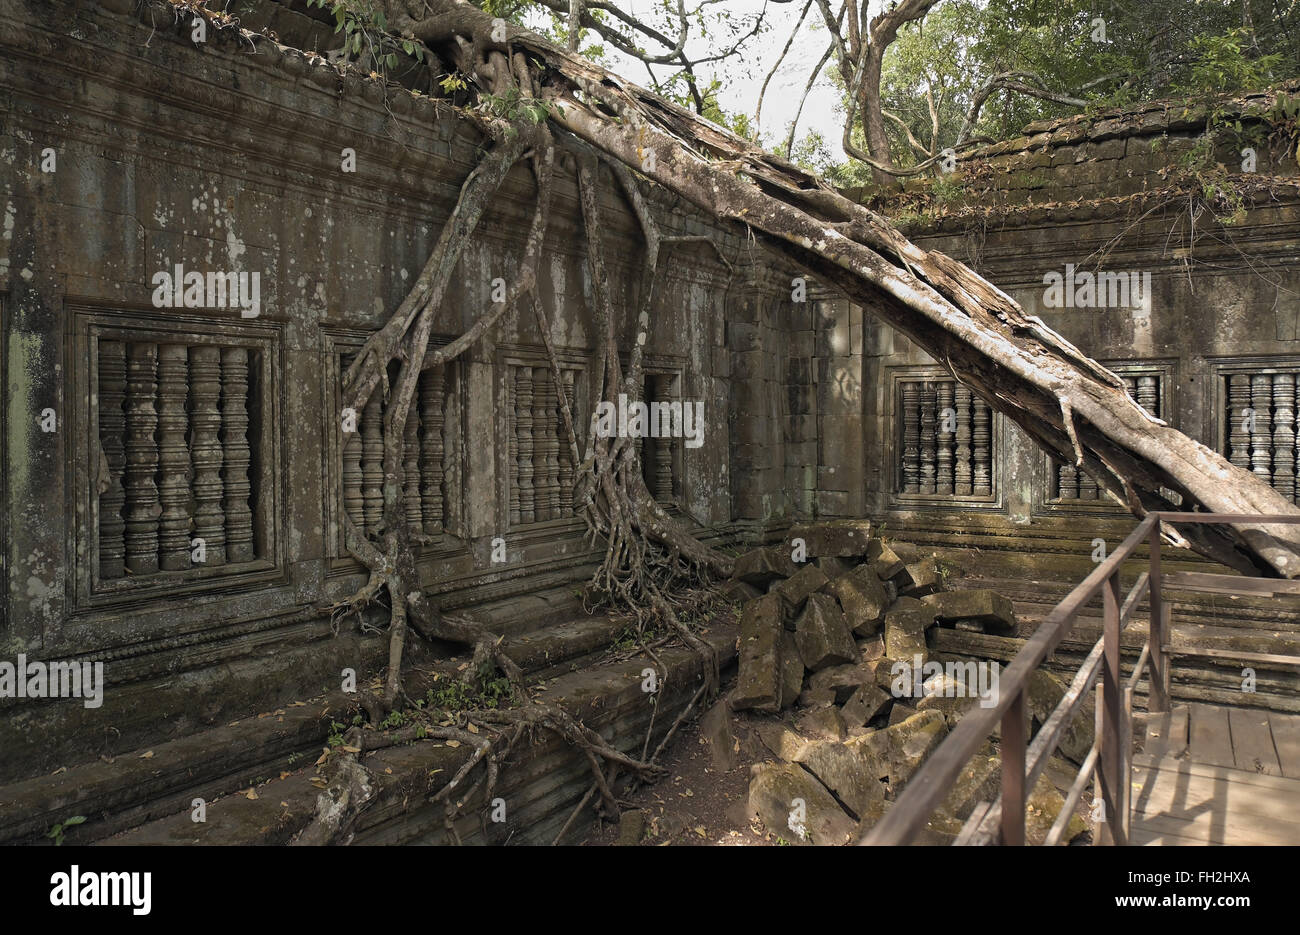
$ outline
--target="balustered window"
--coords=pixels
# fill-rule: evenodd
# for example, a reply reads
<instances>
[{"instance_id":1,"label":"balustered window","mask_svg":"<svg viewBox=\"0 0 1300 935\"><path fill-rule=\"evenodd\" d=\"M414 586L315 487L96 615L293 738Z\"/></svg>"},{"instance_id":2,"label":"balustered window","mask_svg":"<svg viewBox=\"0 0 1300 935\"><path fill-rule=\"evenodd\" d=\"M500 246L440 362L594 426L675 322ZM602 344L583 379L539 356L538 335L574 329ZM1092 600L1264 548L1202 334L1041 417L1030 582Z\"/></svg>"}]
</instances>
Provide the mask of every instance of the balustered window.
<instances>
[{"instance_id":1,"label":"balustered window","mask_svg":"<svg viewBox=\"0 0 1300 935\"><path fill-rule=\"evenodd\" d=\"M641 462L644 482L654 499L662 505L675 505L681 494L681 480L684 438L670 434L662 437L648 437L641 439ZM681 377L675 373L651 373L644 376L643 398L653 419L656 412L655 403L662 407L681 407L688 404L681 399L680 389ZM674 408L667 408L659 411L670 413L665 428L675 428L683 423L673 418ZM662 424L663 418L654 419Z\"/></svg>"},{"instance_id":2,"label":"balustered window","mask_svg":"<svg viewBox=\"0 0 1300 935\"><path fill-rule=\"evenodd\" d=\"M509 449L509 523L513 527L573 517L573 496L576 469L567 437L554 371L548 360L506 363L510 408ZM581 369L563 362L559 373L581 445L583 423L576 397Z\"/></svg>"},{"instance_id":3,"label":"balustered window","mask_svg":"<svg viewBox=\"0 0 1300 935\"><path fill-rule=\"evenodd\" d=\"M1049 476L1049 500L1054 503L1076 505L1098 504L1110 509L1120 510L1119 506L1086 472L1058 459L1052 458ZM1164 418L1168 408L1165 401L1166 385L1165 373L1156 370L1146 371L1131 370L1117 373L1124 382L1128 394L1152 415L1158 418ZM1175 496L1170 492L1166 491L1166 496Z\"/></svg>"},{"instance_id":4,"label":"balustered window","mask_svg":"<svg viewBox=\"0 0 1300 935\"><path fill-rule=\"evenodd\" d=\"M1296 467L1300 452L1297 448L1297 415L1300 411L1300 367L1286 367L1292 361L1278 361L1282 366L1249 366L1233 365L1220 371L1220 451L1234 464L1252 472L1292 502L1299 503L1296 478Z\"/></svg>"},{"instance_id":5,"label":"balustered window","mask_svg":"<svg viewBox=\"0 0 1300 935\"><path fill-rule=\"evenodd\" d=\"M452 464L456 447L456 369L454 363L427 369L420 374L403 429L402 496L401 512L407 527L418 543L442 535L452 512L452 494L457 488ZM381 387L377 387L365 405L355 412L341 414L340 430L342 509L362 534L375 541L383 534L383 428L388 412ZM349 354L340 359L340 374L345 373L354 356ZM395 387L400 368L394 363L390 373L390 385Z\"/></svg>"},{"instance_id":6,"label":"balustered window","mask_svg":"<svg viewBox=\"0 0 1300 935\"><path fill-rule=\"evenodd\" d=\"M998 497L995 461L997 420L989 406L965 386L950 377L908 375L895 379L895 421L894 496L901 501L993 503Z\"/></svg>"},{"instance_id":7,"label":"balustered window","mask_svg":"<svg viewBox=\"0 0 1300 935\"><path fill-rule=\"evenodd\" d=\"M274 400L269 388L273 373L270 340L248 337L253 329L230 328L227 333L198 333L91 325L88 344L91 363L86 392L91 404L87 469L92 500L89 511L91 591L100 593L271 568L275 565Z\"/></svg>"}]
</instances>

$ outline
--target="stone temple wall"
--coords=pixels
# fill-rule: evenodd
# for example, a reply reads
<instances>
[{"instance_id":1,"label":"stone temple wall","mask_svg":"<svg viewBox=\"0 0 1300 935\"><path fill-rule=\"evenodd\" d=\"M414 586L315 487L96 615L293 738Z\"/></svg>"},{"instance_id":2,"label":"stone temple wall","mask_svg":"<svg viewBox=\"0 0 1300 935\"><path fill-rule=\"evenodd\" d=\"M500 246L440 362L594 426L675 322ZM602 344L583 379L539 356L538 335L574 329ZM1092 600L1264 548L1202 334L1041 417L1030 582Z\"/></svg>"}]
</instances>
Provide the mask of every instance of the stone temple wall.
<instances>
[{"instance_id":1,"label":"stone temple wall","mask_svg":"<svg viewBox=\"0 0 1300 935\"><path fill-rule=\"evenodd\" d=\"M357 636L352 620L335 633L321 607L352 593L365 579L342 545L343 512L372 530L382 501L378 401L348 422L339 405L340 369L407 294L481 149L476 131L449 106L339 73L322 59L218 29L199 44L165 4L3 1L0 5L0 366L2 467L0 657L104 661L110 688L100 709L32 699L0 699L0 780L37 773L154 737L176 736L331 684L345 665L367 674L383 666L385 638ZM863 335L857 314L810 289L806 302L791 301L793 271L671 197L656 192L653 205L666 233L711 235L728 261L700 243L674 246L660 267L647 358L649 399L703 403L702 444L651 438L645 460L650 490L702 536L718 543L754 538L795 519L862 509L856 391ZM454 363L425 372L407 431L407 521L430 540L418 556L423 581L445 608L467 608L504 627L561 617L596 558L570 505L574 466L561 437L556 384L532 313L512 314ZM539 281L564 382L584 434L591 409L594 340L581 217L573 175L559 172ZM460 335L490 304L493 280L515 270L533 205L534 179L522 164L509 177L466 253L434 326L436 345ZM640 280L640 230L609 175L601 182L619 330L629 348ZM330 31L285 5L260 10L284 41L309 47ZM159 291L178 268L205 276L192 297ZM505 561L493 561L494 541L504 540Z\"/></svg>"},{"instance_id":2,"label":"stone temple wall","mask_svg":"<svg viewBox=\"0 0 1300 935\"><path fill-rule=\"evenodd\" d=\"M958 195L918 212L908 190L889 211L921 246L947 253L973 267L1088 355L1105 363L1126 380L1135 399L1155 415L1254 472L1298 502L1296 479L1300 365L1300 188L1293 144L1276 139L1254 152L1253 172L1238 172L1243 154L1225 146L1214 156L1229 169L1230 184L1245 195L1243 210L1230 226L1218 226L1206 212L1192 216L1186 196L1170 199L1171 172L1203 137L1206 111L1171 102L1133 111L1031 125L1023 138L983 149L962 161L948 184ZM1114 546L1134 522L1081 472L1052 460L1019 430L996 414L984 418L938 363L897 333L875 321L867 309L864 343L864 415L867 446L883 454L867 463L866 510L910 541L1021 553L1023 569L1046 567L1044 556L1089 555L1098 536ZM1089 297L1084 275L1108 277ZM1255 95L1244 106L1265 109L1275 98Z\"/></svg>"}]
</instances>

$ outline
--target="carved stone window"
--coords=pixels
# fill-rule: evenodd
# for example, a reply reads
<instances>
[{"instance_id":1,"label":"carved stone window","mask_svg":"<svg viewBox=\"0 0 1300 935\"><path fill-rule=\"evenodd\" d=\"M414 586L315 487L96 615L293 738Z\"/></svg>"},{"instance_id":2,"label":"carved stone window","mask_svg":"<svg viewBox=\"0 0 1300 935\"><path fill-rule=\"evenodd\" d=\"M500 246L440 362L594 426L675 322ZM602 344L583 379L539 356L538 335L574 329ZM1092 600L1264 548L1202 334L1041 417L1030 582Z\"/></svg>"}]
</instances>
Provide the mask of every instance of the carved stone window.
<instances>
[{"instance_id":1,"label":"carved stone window","mask_svg":"<svg viewBox=\"0 0 1300 935\"><path fill-rule=\"evenodd\" d=\"M956 379L938 374L896 373L894 381L894 418L893 499L901 503L936 503L997 504L999 495L996 462L998 422L989 406Z\"/></svg>"},{"instance_id":2,"label":"carved stone window","mask_svg":"<svg viewBox=\"0 0 1300 935\"><path fill-rule=\"evenodd\" d=\"M1118 509L1113 500L1089 475L1071 464L1052 458L1049 479L1049 499L1054 502L1067 503L1088 503L1103 501L1107 506ZM1146 372L1119 373L1124 382L1129 395L1154 416L1161 419L1167 410L1164 399L1164 373L1153 370Z\"/></svg>"},{"instance_id":3,"label":"carved stone window","mask_svg":"<svg viewBox=\"0 0 1300 935\"><path fill-rule=\"evenodd\" d=\"M510 404L509 445L509 524L515 527L572 518L576 467L567 439L554 370L546 359L531 361L510 360L505 363ZM584 415L576 397L582 368L562 361L560 376L580 441L583 437Z\"/></svg>"},{"instance_id":4,"label":"carved stone window","mask_svg":"<svg viewBox=\"0 0 1300 935\"><path fill-rule=\"evenodd\" d=\"M1300 503L1297 493L1296 468L1300 453L1297 449L1297 414L1300 410L1300 368L1293 359L1261 362L1229 363L1218 368L1219 450L1234 464L1252 472L1289 500Z\"/></svg>"},{"instance_id":5,"label":"carved stone window","mask_svg":"<svg viewBox=\"0 0 1300 935\"><path fill-rule=\"evenodd\" d=\"M682 491L683 451L684 439L679 435L670 435L663 437L648 437L641 439L641 458L643 477L648 490L657 502L664 506L677 504ZM647 373L644 380L643 399L653 414L655 405L675 407L664 411L676 413L676 408L690 404L681 398L681 374L676 372ZM670 415L670 425L677 425Z\"/></svg>"},{"instance_id":6,"label":"carved stone window","mask_svg":"<svg viewBox=\"0 0 1300 935\"><path fill-rule=\"evenodd\" d=\"M402 515L416 542L428 544L456 524L459 485L455 465L458 442L458 368L454 362L421 372L403 430ZM331 420L337 428L338 482L341 510L367 538L376 539L383 533L383 427L388 410L381 387L375 390L365 406L350 414L339 410L339 417ZM354 356L349 349L338 357L339 386ZM338 523L338 555L346 554L343 522ZM395 385L399 369L394 363L389 381Z\"/></svg>"},{"instance_id":7,"label":"carved stone window","mask_svg":"<svg viewBox=\"0 0 1300 935\"><path fill-rule=\"evenodd\" d=\"M274 340L265 330L247 326L133 322L129 327L106 317L90 316L84 334L88 363L81 391L90 402L83 464L90 498L83 510L86 550L79 550L80 578L87 598L154 586L171 589L195 581L272 570L277 566L276 410Z\"/></svg>"},{"instance_id":8,"label":"carved stone window","mask_svg":"<svg viewBox=\"0 0 1300 935\"><path fill-rule=\"evenodd\" d=\"M1046 471L1043 477L1040 507L1049 512L1086 513L1127 512L1084 471L1060 459L1045 455L1041 459ZM1173 403L1174 368L1172 362L1121 362L1106 362L1106 366L1123 380L1128 394L1156 418L1170 419L1175 410ZM1177 505L1181 499L1173 490L1162 489L1163 495Z\"/></svg>"}]
</instances>

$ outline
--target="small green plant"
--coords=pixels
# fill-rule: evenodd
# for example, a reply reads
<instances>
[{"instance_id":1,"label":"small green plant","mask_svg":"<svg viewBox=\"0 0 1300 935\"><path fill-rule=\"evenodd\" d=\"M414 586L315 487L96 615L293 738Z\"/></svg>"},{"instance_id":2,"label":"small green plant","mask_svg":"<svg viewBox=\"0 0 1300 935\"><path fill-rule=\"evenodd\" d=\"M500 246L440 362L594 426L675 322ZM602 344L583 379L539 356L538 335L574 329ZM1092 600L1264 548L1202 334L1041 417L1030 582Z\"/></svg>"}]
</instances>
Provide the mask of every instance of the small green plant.
<instances>
[{"instance_id":1,"label":"small green plant","mask_svg":"<svg viewBox=\"0 0 1300 935\"><path fill-rule=\"evenodd\" d=\"M367 55L376 72L383 73L397 68L400 64L399 51L413 58L431 63L435 61L432 52L421 43L391 35L383 8L369 0L307 0L308 7L317 7L329 11L336 21L335 32L343 34L343 52L348 59L360 59Z\"/></svg>"},{"instance_id":2,"label":"small green plant","mask_svg":"<svg viewBox=\"0 0 1300 935\"><path fill-rule=\"evenodd\" d=\"M549 115L549 108L547 104L536 99L522 97L518 88L511 88L501 95L495 95L488 93L481 94L479 106L493 116L511 121L524 120L537 124L543 123Z\"/></svg>"},{"instance_id":3,"label":"small green plant","mask_svg":"<svg viewBox=\"0 0 1300 935\"><path fill-rule=\"evenodd\" d=\"M337 721L331 721L330 730L327 736L327 743L332 748L337 748L343 744L343 737L342 733L345 729L345 725Z\"/></svg>"},{"instance_id":4,"label":"small green plant","mask_svg":"<svg viewBox=\"0 0 1300 935\"><path fill-rule=\"evenodd\" d=\"M406 715L399 711L392 711L380 724L380 729L395 729L404 726L407 722Z\"/></svg>"},{"instance_id":5,"label":"small green plant","mask_svg":"<svg viewBox=\"0 0 1300 935\"><path fill-rule=\"evenodd\" d=\"M65 832L68 828L84 823L87 817L80 815L76 815L55 824L46 836L54 840L55 846L61 846L64 840Z\"/></svg>"}]
</instances>

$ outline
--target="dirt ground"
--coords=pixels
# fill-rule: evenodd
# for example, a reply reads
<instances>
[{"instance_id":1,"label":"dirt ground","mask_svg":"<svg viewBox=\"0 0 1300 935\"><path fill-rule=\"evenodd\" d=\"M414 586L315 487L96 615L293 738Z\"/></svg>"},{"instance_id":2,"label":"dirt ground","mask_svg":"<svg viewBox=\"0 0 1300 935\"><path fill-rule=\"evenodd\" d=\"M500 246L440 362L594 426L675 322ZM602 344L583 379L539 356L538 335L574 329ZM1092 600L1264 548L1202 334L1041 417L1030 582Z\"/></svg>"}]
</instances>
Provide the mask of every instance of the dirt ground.
<instances>
[{"instance_id":1,"label":"dirt ground","mask_svg":"<svg viewBox=\"0 0 1300 935\"><path fill-rule=\"evenodd\" d=\"M742 715L730 719L736 734L731 741L730 758L722 754L715 762L714 744L705 737L708 716L683 726L663 756L662 762L670 773L654 785L640 788L625 798L644 813L643 845L738 846L763 846L778 843L746 816L751 764L773 759L746 728L749 717ZM606 823L581 843L591 846L620 845L620 823ZM635 835L636 817L624 819L624 834Z\"/></svg>"},{"instance_id":2,"label":"dirt ground","mask_svg":"<svg viewBox=\"0 0 1300 935\"><path fill-rule=\"evenodd\" d=\"M757 726L776 721L776 717L743 711L723 718L725 701L719 700L705 715L684 725L660 758L669 773L663 780L622 796L630 804L621 822L605 822L580 843L585 846L606 846L638 844L642 846L769 846L786 844L748 816L748 793L752 767L761 762L778 761L758 737ZM1061 773L1054 758L1047 771L1048 778L1064 794L1074 775ZM1084 818L1091 803L1087 793L1075 810ZM1085 844L1091 839L1086 835L1072 843Z\"/></svg>"}]
</instances>

